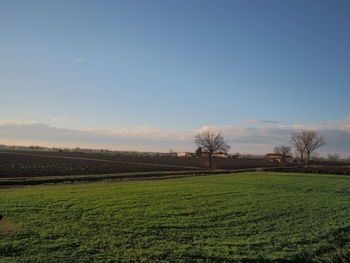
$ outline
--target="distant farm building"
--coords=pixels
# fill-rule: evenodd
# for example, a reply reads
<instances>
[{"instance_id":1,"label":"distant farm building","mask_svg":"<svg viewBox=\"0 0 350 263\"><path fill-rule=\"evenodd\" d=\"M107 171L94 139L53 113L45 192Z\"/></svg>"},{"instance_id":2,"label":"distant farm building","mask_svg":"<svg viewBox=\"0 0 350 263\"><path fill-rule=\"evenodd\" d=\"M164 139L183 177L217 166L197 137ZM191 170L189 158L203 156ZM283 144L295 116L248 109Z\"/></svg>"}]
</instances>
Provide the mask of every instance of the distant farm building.
<instances>
[{"instance_id":1,"label":"distant farm building","mask_svg":"<svg viewBox=\"0 0 350 263\"><path fill-rule=\"evenodd\" d=\"M227 158L230 156L226 153L215 153L211 155L213 156L211 157L218 158ZM209 157L209 153L205 152L203 154L202 152L202 157Z\"/></svg>"},{"instance_id":2,"label":"distant farm building","mask_svg":"<svg viewBox=\"0 0 350 263\"><path fill-rule=\"evenodd\" d=\"M279 163L283 162L283 156L281 154L269 153L270 154L266 154L265 157L266 160L275 162ZM291 156L285 156L284 159L284 161L290 163L294 162L294 158Z\"/></svg>"},{"instance_id":3,"label":"distant farm building","mask_svg":"<svg viewBox=\"0 0 350 263\"><path fill-rule=\"evenodd\" d=\"M179 157L194 157L194 154L193 153L185 152L178 152L177 155Z\"/></svg>"},{"instance_id":4,"label":"distant farm building","mask_svg":"<svg viewBox=\"0 0 350 263\"><path fill-rule=\"evenodd\" d=\"M178 152L177 155L177 157L195 157L197 156L193 153L187 152ZM216 158L227 158L230 156L226 153L215 153L211 155L213 156L211 157ZM204 152L198 157L202 157L207 158L209 157L209 153L205 152Z\"/></svg>"}]
</instances>

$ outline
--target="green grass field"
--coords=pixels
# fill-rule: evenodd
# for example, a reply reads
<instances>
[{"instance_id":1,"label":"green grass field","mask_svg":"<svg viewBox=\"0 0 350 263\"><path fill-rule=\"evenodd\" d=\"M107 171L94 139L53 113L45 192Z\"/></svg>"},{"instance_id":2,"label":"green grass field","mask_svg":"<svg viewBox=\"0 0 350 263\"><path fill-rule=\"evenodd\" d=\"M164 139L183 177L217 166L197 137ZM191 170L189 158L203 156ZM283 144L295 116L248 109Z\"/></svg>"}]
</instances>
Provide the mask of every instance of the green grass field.
<instances>
[{"instance_id":1,"label":"green grass field","mask_svg":"<svg viewBox=\"0 0 350 263\"><path fill-rule=\"evenodd\" d=\"M0 223L0 262L211 262L312 262L316 257L329 252L335 247L347 246L350 239L350 177L331 175L291 174L254 172L237 174L190 177L173 179L45 185L9 188L0 188L0 213L5 217Z\"/></svg>"}]
</instances>

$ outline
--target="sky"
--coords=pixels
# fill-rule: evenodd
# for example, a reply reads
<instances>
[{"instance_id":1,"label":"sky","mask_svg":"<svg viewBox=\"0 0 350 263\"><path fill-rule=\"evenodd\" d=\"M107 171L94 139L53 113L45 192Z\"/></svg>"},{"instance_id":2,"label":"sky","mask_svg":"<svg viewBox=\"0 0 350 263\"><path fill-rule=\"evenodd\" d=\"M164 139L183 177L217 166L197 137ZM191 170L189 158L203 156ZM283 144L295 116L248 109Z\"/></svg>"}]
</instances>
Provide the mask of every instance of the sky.
<instances>
[{"instance_id":1,"label":"sky","mask_svg":"<svg viewBox=\"0 0 350 263\"><path fill-rule=\"evenodd\" d=\"M325 1L319 0L302 1L290 0L237 0L233 1L179 0L70 1L2 0L0 11L0 144L35 145L106 148L120 150L155 151L194 151L193 136L205 128L222 132L233 152L261 154L271 152L276 145L287 144L291 133L300 129L311 129L326 138L327 145L319 149L320 154L339 153L344 157L350 156L350 115L348 103L350 96L350 2L346 0Z\"/></svg>"}]
</instances>

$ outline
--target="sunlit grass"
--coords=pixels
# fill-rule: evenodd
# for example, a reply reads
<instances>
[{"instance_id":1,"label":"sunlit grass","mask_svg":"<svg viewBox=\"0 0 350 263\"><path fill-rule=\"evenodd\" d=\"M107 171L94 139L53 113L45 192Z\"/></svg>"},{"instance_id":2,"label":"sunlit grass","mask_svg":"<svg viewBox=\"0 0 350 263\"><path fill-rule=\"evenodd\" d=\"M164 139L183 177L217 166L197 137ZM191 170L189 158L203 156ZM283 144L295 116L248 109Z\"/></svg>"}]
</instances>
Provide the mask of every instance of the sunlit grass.
<instances>
[{"instance_id":1,"label":"sunlit grass","mask_svg":"<svg viewBox=\"0 0 350 263\"><path fill-rule=\"evenodd\" d=\"M336 245L342 246L349 241L350 215L350 178L345 176L271 173L257 172L227 175L219 175L161 180L87 183L45 186L37 186L0 189L1 212L5 221L19 229L11 233L0 233L0 261L19 262L85 262L98 261L102 262L135 261L139 262L166 261L176 262L201 261L218 262L231 261L256 262L282 260L288 260L294 262L309 261L316 255Z\"/></svg>"}]
</instances>

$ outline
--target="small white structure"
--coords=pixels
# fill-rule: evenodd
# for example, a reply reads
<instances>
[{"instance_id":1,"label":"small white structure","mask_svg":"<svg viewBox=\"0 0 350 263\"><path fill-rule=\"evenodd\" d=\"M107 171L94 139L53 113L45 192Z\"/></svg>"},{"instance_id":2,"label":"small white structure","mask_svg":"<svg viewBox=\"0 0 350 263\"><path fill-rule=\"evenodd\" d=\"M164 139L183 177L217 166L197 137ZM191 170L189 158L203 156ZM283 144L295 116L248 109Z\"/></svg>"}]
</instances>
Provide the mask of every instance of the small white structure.
<instances>
[{"instance_id":1,"label":"small white structure","mask_svg":"<svg viewBox=\"0 0 350 263\"><path fill-rule=\"evenodd\" d=\"M178 152L177 155L179 157L194 157L194 154L193 153L185 152Z\"/></svg>"},{"instance_id":2,"label":"small white structure","mask_svg":"<svg viewBox=\"0 0 350 263\"><path fill-rule=\"evenodd\" d=\"M274 162L281 163L284 161L285 162L289 163L293 163L294 161L293 157L291 156L285 156L283 161L283 158L284 157L280 154L270 153L265 155L266 160Z\"/></svg>"},{"instance_id":3,"label":"small white structure","mask_svg":"<svg viewBox=\"0 0 350 263\"><path fill-rule=\"evenodd\" d=\"M212 156L214 158L227 158L230 156L226 153L225 153L219 152L221 153L213 153ZM205 152L200 156L205 157L209 157L209 153Z\"/></svg>"}]
</instances>

